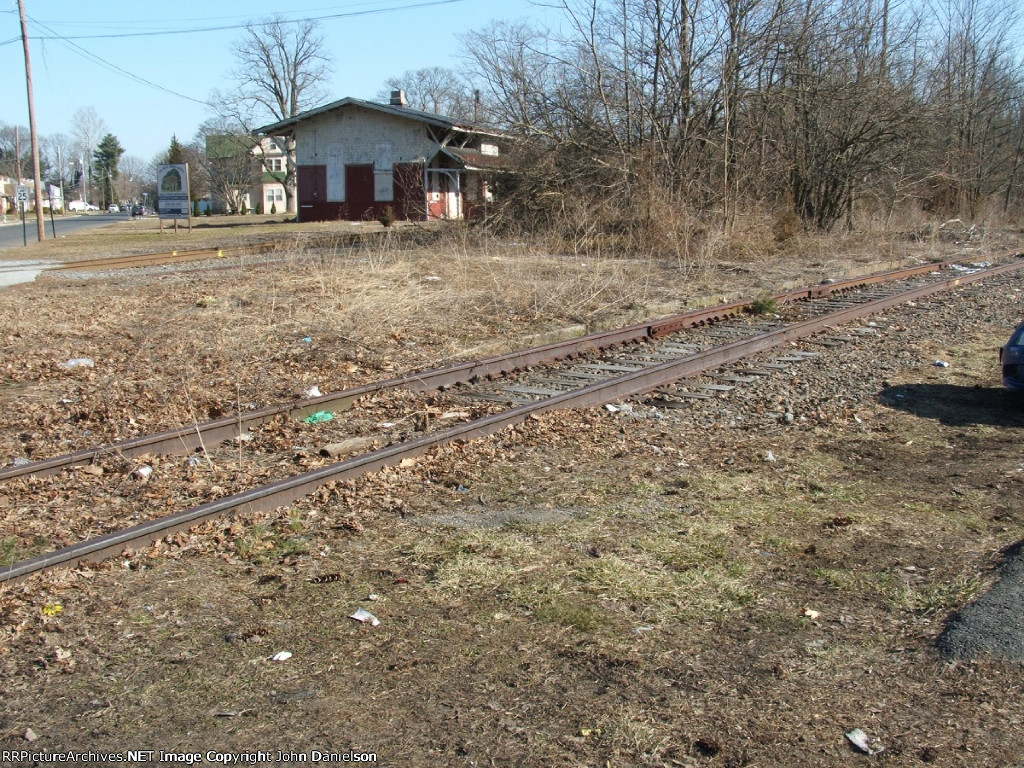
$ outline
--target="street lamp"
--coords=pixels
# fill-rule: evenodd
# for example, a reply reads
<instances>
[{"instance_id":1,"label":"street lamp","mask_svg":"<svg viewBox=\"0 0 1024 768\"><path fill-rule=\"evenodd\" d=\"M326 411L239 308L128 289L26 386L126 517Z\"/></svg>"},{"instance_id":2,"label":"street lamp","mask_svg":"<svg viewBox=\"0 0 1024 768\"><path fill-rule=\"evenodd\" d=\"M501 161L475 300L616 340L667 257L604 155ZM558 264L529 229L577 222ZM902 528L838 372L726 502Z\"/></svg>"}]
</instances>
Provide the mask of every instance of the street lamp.
<instances>
[{"instance_id":1,"label":"street lamp","mask_svg":"<svg viewBox=\"0 0 1024 768\"><path fill-rule=\"evenodd\" d=\"M80 179L81 197L82 201L87 203L86 186L85 165L84 160L81 156L79 159L79 169Z\"/></svg>"},{"instance_id":2,"label":"street lamp","mask_svg":"<svg viewBox=\"0 0 1024 768\"><path fill-rule=\"evenodd\" d=\"M65 187L64 180L64 169L61 144L57 144L57 150L59 175L60 191L60 200L62 216L67 216L67 211L64 187ZM51 202L51 213L53 207Z\"/></svg>"}]
</instances>

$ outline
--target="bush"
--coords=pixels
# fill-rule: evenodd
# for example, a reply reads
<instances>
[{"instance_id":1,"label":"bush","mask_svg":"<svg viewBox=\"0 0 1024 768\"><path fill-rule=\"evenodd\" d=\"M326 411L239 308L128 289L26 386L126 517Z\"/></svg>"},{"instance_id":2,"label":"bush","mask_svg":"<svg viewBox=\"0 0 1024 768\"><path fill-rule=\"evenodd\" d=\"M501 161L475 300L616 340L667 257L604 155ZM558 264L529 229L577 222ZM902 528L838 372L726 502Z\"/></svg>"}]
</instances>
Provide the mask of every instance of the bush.
<instances>
[{"instance_id":1,"label":"bush","mask_svg":"<svg viewBox=\"0 0 1024 768\"><path fill-rule=\"evenodd\" d=\"M192 217L200 217L200 204L198 200L194 200L192 208Z\"/></svg>"},{"instance_id":2,"label":"bush","mask_svg":"<svg viewBox=\"0 0 1024 768\"><path fill-rule=\"evenodd\" d=\"M241 203L239 213L242 215L247 215L248 213L248 208L246 202L243 200Z\"/></svg>"},{"instance_id":3,"label":"bush","mask_svg":"<svg viewBox=\"0 0 1024 768\"><path fill-rule=\"evenodd\" d=\"M773 315L779 313L779 307L777 302L774 297L770 295L766 295L759 298L750 303L747 308L747 313L755 315L760 315L769 314Z\"/></svg>"},{"instance_id":4,"label":"bush","mask_svg":"<svg viewBox=\"0 0 1024 768\"><path fill-rule=\"evenodd\" d=\"M270 214L274 216L277 212L276 203L272 203L271 205Z\"/></svg>"},{"instance_id":5,"label":"bush","mask_svg":"<svg viewBox=\"0 0 1024 768\"><path fill-rule=\"evenodd\" d=\"M256 212L259 216L264 214L264 208L262 200L258 203L257 207Z\"/></svg>"},{"instance_id":6,"label":"bush","mask_svg":"<svg viewBox=\"0 0 1024 768\"><path fill-rule=\"evenodd\" d=\"M799 218L795 212L791 210L786 210L777 215L773 224L772 231L776 243L782 243L787 241L794 236L800 223Z\"/></svg>"}]
</instances>

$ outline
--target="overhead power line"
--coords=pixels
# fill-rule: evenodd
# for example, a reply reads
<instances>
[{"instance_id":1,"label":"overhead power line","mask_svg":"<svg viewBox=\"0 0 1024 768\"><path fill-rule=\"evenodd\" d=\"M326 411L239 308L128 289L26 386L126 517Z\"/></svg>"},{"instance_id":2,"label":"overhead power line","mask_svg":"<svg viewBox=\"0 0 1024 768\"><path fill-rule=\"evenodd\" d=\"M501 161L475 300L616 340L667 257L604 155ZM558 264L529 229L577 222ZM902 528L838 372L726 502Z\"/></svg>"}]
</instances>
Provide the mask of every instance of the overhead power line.
<instances>
[{"instance_id":1,"label":"overhead power line","mask_svg":"<svg viewBox=\"0 0 1024 768\"><path fill-rule=\"evenodd\" d=\"M73 41L87 39L102 39L177 35L243 29L254 24L258 26L259 21L250 19L243 23L172 30L117 33L97 35L63 35L45 23L32 17L27 17L32 24L49 34L36 35L37 40L53 40L63 45L73 52L92 62L141 84L203 106L212 106L209 102L186 95L146 79L136 73L121 67L84 48ZM331 20L377 14L390 13L462 2L466 0L426 0L421 2L391 7L369 9L311 16L297 19L282 19L283 24L292 24ZM0 42L0 47L17 42L21 36Z\"/></svg>"},{"instance_id":2,"label":"overhead power line","mask_svg":"<svg viewBox=\"0 0 1024 768\"><path fill-rule=\"evenodd\" d=\"M180 35L243 29L252 24L260 24L255 20L250 20L243 23L180 29L81 35L60 35L33 18L33 23L44 27L52 36L40 35L35 39L44 40L54 39L61 40L114 39L123 38ZM428 0L422 2L384 8L377 8L293 19L282 19L283 24L296 24L317 21L324 21L395 12L465 2L465 0ZM5 45L20 38L0 44Z\"/></svg>"},{"instance_id":3,"label":"overhead power line","mask_svg":"<svg viewBox=\"0 0 1024 768\"><path fill-rule=\"evenodd\" d=\"M54 36L44 38L62 43L72 51L108 69L123 75L137 82L189 101L205 106L211 106L208 102L180 93L148 80L134 73L108 61L73 42L69 39L58 34L52 29L32 17L28 17L35 25L50 32Z\"/></svg>"}]
</instances>

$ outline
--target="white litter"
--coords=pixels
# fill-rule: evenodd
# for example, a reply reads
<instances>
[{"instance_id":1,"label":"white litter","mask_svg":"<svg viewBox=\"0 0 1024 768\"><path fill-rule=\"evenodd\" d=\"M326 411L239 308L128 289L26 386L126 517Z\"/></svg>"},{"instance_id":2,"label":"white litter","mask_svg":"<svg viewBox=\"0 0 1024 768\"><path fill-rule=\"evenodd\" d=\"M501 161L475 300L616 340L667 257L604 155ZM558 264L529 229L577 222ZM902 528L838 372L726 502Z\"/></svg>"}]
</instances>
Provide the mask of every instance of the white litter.
<instances>
[{"instance_id":1,"label":"white litter","mask_svg":"<svg viewBox=\"0 0 1024 768\"><path fill-rule=\"evenodd\" d=\"M281 651L272 656L270 660L277 662L281 662L286 661L294 655L290 652L286 651Z\"/></svg>"},{"instance_id":2,"label":"white litter","mask_svg":"<svg viewBox=\"0 0 1024 768\"><path fill-rule=\"evenodd\" d=\"M360 608L348 617L363 623L368 623L372 626L379 626L380 622L374 615L362 608Z\"/></svg>"},{"instance_id":3,"label":"white litter","mask_svg":"<svg viewBox=\"0 0 1024 768\"><path fill-rule=\"evenodd\" d=\"M72 370L79 367L94 368L94 360L90 358L73 358L64 363L59 364L58 366L67 370Z\"/></svg>"},{"instance_id":4,"label":"white litter","mask_svg":"<svg viewBox=\"0 0 1024 768\"><path fill-rule=\"evenodd\" d=\"M885 748L883 746L873 747L872 746L866 733L861 728L855 728L845 734L846 738L859 750L868 755L874 755L883 752Z\"/></svg>"},{"instance_id":5,"label":"white litter","mask_svg":"<svg viewBox=\"0 0 1024 768\"><path fill-rule=\"evenodd\" d=\"M322 394L317 385L315 385L305 391L304 394L306 398L312 398L321 397Z\"/></svg>"},{"instance_id":6,"label":"white litter","mask_svg":"<svg viewBox=\"0 0 1024 768\"><path fill-rule=\"evenodd\" d=\"M147 465L144 465L139 467L134 470L133 474L140 479L144 480L148 480L153 472L153 468Z\"/></svg>"}]
</instances>

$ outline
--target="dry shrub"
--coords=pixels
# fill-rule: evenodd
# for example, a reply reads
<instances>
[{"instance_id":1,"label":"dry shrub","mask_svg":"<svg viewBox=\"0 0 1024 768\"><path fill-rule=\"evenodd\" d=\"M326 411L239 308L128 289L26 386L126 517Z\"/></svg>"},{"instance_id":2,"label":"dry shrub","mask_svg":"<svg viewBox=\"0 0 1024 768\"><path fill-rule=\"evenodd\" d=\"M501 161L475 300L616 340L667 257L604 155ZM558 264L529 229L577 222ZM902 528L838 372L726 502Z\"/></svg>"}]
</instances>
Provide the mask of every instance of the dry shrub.
<instances>
[{"instance_id":1,"label":"dry shrub","mask_svg":"<svg viewBox=\"0 0 1024 768\"><path fill-rule=\"evenodd\" d=\"M489 223L498 233L525 235L549 251L592 260L600 258L626 258L646 260L670 266L694 284L706 284L722 259L733 259L735 250L771 249L771 238L762 236L768 229L745 223L739 235L731 231L727 237L720 219L700 213L684 195L662 186L655 180L632 175L611 166L595 169L591 161L586 167L573 166L567 174L565 157L543 156L530 166L544 165L527 179L505 191L502 207ZM746 242L756 234L756 242Z\"/></svg>"},{"instance_id":2,"label":"dry shrub","mask_svg":"<svg viewBox=\"0 0 1024 768\"><path fill-rule=\"evenodd\" d=\"M795 212L791 210L784 210L777 213L772 228L772 233L776 243L784 243L789 240L797 233L800 223L799 218Z\"/></svg>"},{"instance_id":3,"label":"dry shrub","mask_svg":"<svg viewBox=\"0 0 1024 768\"><path fill-rule=\"evenodd\" d=\"M591 322L598 316L644 305L650 298L651 272L644 263L579 254L552 255L532 244L501 243L464 227L453 227L445 238L425 248L407 249L386 238L373 247L324 258L307 259L308 269L302 269L297 259L291 280L316 288L309 307L321 315L332 317L332 324L350 334L378 328L390 333L425 333L454 338L493 333L494 325L506 322Z\"/></svg>"}]
</instances>

